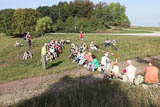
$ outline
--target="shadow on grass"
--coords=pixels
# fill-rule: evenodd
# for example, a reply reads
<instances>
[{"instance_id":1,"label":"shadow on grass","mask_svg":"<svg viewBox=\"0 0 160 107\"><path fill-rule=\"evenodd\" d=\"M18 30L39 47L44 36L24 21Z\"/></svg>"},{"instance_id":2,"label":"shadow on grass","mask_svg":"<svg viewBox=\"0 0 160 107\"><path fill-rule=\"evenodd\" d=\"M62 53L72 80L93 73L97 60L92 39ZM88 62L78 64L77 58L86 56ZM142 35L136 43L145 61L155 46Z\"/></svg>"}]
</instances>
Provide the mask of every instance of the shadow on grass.
<instances>
[{"instance_id":1,"label":"shadow on grass","mask_svg":"<svg viewBox=\"0 0 160 107\"><path fill-rule=\"evenodd\" d=\"M154 106L158 105L151 100L153 99L149 99L145 96L146 94L142 89L130 87L128 84L121 83L120 81L112 81L102 78L98 78L94 76L90 75L86 75L88 76L83 76L76 78L71 77L69 76L65 76L62 78L57 82L49 86L49 87L45 92L40 95L30 99L23 101L19 102L19 104L13 106L18 107L147 107Z\"/></svg>"},{"instance_id":2,"label":"shadow on grass","mask_svg":"<svg viewBox=\"0 0 160 107\"><path fill-rule=\"evenodd\" d=\"M115 82L107 80L94 77L90 75L86 76L84 76L76 78L75 78L68 76L63 77L60 81L56 83L51 85L44 93L36 97L32 98L28 100L23 101L16 105L16 107L132 107L126 93L120 88L120 86L119 82Z\"/></svg>"},{"instance_id":3,"label":"shadow on grass","mask_svg":"<svg viewBox=\"0 0 160 107\"><path fill-rule=\"evenodd\" d=\"M52 63L47 66L47 69L49 69L55 66L57 66L65 61L63 60L61 61L59 61L55 63ZM53 61L54 61L54 60L53 59Z\"/></svg>"},{"instance_id":4,"label":"shadow on grass","mask_svg":"<svg viewBox=\"0 0 160 107\"><path fill-rule=\"evenodd\" d=\"M156 65L160 70L160 59L152 57L153 56L147 55L148 59L140 58L141 57L136 57L137 62L147 64L150 62L148 61L155 61L155 65L156 63L155 67Z\"/></svg>"}]
</instances>

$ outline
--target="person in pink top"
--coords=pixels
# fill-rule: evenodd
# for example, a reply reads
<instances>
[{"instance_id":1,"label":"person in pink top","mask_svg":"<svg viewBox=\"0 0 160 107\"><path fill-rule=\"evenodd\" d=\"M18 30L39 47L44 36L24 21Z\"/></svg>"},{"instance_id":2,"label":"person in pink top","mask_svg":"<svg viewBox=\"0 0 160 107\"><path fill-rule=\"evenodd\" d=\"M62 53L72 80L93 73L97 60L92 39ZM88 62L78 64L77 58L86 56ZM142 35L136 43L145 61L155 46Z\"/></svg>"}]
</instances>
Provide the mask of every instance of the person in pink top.
<instances>
[{"instance_id":1,"label":"person in pink top","mask_svg":"<svg viewBox=\"0 0 160 107\"><path fill-rule=\"evenodd\" d=\"M83 40L83 34L81 30L80 35L80 40Z\"/></svg>"}]
</instances>

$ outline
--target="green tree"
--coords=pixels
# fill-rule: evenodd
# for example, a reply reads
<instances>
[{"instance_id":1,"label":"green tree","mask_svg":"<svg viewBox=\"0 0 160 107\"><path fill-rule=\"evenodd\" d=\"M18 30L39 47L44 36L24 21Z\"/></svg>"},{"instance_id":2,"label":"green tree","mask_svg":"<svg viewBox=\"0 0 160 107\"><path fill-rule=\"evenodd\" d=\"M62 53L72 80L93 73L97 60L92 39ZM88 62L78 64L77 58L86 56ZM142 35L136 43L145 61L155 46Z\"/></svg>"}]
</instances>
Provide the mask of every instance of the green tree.
<instances>
[{"instance_id":1,"label":"green tree","mask_svg":"<svg viewBox=\"0 0 160 107\"><path fill-rule=\"evenodd\" d=\"M70 4L72 15L73 17L84 18L90 18L92 16L93 8L94 5L93 4L90 0L74 0L74 2L70 2Z\"/></svg>"},{"instance_id":2,"label":"green tree","mask_svg":"<svg viewBox=\"0 0 160 107\"><path fill-rule=\"evenodd\" d=\"M42 35L42 36L46 33L50 32L52 28L52 19L50 17L46 16L46 17L41 18L37 21L36 30L36 31L41 33Z\"/></svg>"},{"instance_id":3,"label":"green tree","mask_svg":"<svg viewBox=\"0 0 160 107\"><path fill-rule=\"evenodd\" d=\"M122 26L124 22L127 24L127 22L129 26L130 24L128 17L127 18L125 11L126 13L126 7L122 5L118 2L116 3L112 3L107 7L107 11L111 18L110 21L111 21L113 26Z\"/></svg>"},{"instance_id":4,"label":"green tree","mask_svg":"<svg viewBox=\"0 0 160 107\"><path fill-rule=\"evenodd\" d=\"M11 34L13 31L12 27L11 26L11 25L13 22L12 18L13 20L13 14L15 10L13 9L4 9L6 10L1 10L0 13L0 32L8 34Z\"/></svg>"},{"instance_id":5,"label":"green tree","mask_svg":"<svg viewBox=\"0 0 160 107\"><path fill-rule=\"evenodd\" d=\"M15 11L13 15L13 20L12 27L14 30L13 34L16 35L20 35L24 34L29 31L30 32L35 31L35 28L37 20L40 18L40 13L37 11L33 9L19 9L15 10Z\"/></svg>"},{"instance_id":6,"label":"green tree","mask_svg":"<svg viewBox=\"0 0 160 107\"><path fill-rule=\"evenodd\" d=\"M72 17L68 17L67 21L66 19L65 28L65 32L76 32L75 19Z\"/></svg>"}]
</instances>

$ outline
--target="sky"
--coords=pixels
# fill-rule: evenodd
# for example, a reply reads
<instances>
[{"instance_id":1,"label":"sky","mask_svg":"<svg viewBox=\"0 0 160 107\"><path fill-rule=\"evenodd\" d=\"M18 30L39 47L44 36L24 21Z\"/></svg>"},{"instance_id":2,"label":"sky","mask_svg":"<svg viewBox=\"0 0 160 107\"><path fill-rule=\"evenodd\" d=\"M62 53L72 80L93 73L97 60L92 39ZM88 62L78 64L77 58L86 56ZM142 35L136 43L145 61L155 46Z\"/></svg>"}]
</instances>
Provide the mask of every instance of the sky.
<instances>
[{"instance_id":1,"label":"sky","mask_svg":"<svg viewBox=\"0 0 160 107\"><path fill-rule=\"evenodd\" d=\"M109 3L114 2L120 2L121 4L126 6L126 13L129 18L130 21L132 26L141 26L156 27L160 27L160 0L90 0L93 1L95 3L101 2L105 2ZM20 8L33 8L35 9L40 6L51 6L55 4L58 4L58 2L63 1L72 1L70 0L0 0L0 10L2 9L11 8L15 9Z\"/></svg>"}]
</instances>

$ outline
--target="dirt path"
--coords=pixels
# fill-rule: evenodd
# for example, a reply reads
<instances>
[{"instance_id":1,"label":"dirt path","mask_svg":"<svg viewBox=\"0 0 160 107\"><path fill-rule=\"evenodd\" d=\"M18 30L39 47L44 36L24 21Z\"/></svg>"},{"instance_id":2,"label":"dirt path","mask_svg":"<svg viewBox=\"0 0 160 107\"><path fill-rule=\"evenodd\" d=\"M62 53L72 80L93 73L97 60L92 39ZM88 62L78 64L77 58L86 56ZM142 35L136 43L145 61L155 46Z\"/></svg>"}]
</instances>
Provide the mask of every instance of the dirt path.
<instances>
[{"instance_id":1,"label":"dirt path","mask_svg":"<svg viewBox=\"0 0 160 107\"><path fill-rule=\"evenodd\" d=\"M57 82L64 77L68 75L69 76L74 78L89 75L93 75L98 78L103 78L103 75L101 74L93 74L85 69L84 67L83 69L82 69L75 71L68 71L59 73L55 73L50 75L38 77L29 78L27 79L18 80L9 82L0 84L0 104L10 105L17 102L21 100L32 98L32 97L37 96L41 94L47 90L51 85ZM148 60L154 60L158 62L160 62L160 56L155 56L157 57L138 58L132 60L134 65L136 66L137 70L137 74L142 73L145 69ZM121 71L126 65L126 62L120 62L119 65ZM65 84L61 84L59 85L63 85Z\"/></svg>"},{"instance_id":2,"label":"dirt path","mask_svg":"<svg viewBox=\"0 0 160 107\"><path fill-rule=\"evenodd\" d=\"M153 33L85 33L85 35L120 35L133 36L142 36L155 37L160 37L160 31L153 31ZM49 33L51 34L55 34L53 35L58 34L70 34L68 35L73 34L75 33L72 33ZM76 34L79 35L76 33L74 34Z\"/></svg>"}]
</instances>

